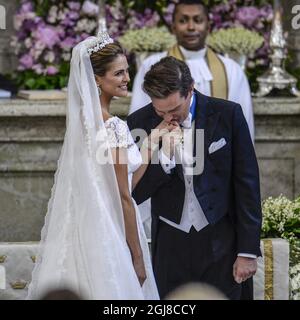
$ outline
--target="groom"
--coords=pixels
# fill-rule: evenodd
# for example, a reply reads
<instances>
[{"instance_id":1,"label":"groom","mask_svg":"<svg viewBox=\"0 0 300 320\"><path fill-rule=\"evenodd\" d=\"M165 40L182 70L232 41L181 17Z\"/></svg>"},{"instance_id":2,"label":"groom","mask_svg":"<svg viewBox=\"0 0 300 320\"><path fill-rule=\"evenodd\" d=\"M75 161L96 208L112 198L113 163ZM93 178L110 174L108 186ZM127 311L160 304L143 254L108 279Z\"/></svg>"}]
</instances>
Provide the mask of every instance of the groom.
<instances>
[{"instance_id":1,"label":"groom","mask_svg":"<svg viewBox=\"0 0 300 320\"><path fill-rule=\"evenodd\" d=\"M130 115L126 120L131 130L139 128L144 129L149 134L163 119L168 123L192 129L194 156L199 158L197 152L199 145L205 145L201 156L204 163L202 172L197 172L193 175L187 169L186 160L179 164L177 154L181 151L185 160L184 150L179 142L174 151L166 152L164 148L157 148L159 163L151 163L133 191L133 196L138 204L151 197L152 217L152 254L154 271L161 299L165 297L170 291L187 282L205 282L218 288L231 299L241 299L241 283L255 275L257 266L256 257L261 255L260 248L261 211L258 167L255 153L247 125L240 106L232 102L206 96L193 89L194 82L186 64L172 57L167 57L154 64L145 76L143 87L146 93L151 97L152 103ZM173 144L181 140L175 137L182 130L174 129ZM204 144L200 135L196 134L201 128L204 133Z\"/></svg>"}]
</instances>

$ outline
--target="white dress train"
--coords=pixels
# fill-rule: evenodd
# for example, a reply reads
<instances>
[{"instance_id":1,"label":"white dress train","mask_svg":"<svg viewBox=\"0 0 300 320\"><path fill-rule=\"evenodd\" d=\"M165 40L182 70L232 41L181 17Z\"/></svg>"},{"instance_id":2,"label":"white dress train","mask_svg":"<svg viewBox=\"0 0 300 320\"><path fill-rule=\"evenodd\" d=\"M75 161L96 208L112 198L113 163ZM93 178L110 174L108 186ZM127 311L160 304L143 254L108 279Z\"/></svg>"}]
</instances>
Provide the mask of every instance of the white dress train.
<instances>
[{"instance_id":1,"label":"white dress train","mask_svg":"<svg viewBox=\"0 0 300 320\"><path fill-rule=\"evenodd\" d=\"M121 232L113 217L113 213L93 190L104 188L110 189L107 183L113 184L113 177L109 176L95 186L92 177L94 173L90 166L83 170L84 166L80 165L81 160L86 162L88 156L82 150L82 154L78 154L74 166L76 179L85 183L81 189L75 190L66 186L58 184L53 191L53 203L56 204L55 195L62 193L66 195L64 201L70 203L64 210L68 212L57 212L55 205L50 203L49 211L57 214L47 217L41 239L45 238L33 275L33 280L29 287L27 299L39 299L50 290L54 290L62 288L69 288L85 299L100 300L154 300L159 299L158 293L153 273L149 250L147 241L137 206L133 200L136 212L138 231L146 270L147 278L142 287L140 285L134 269L130 252L126 242L125 234ZM127 147L129 163L128 168L130 186L133 172L140 166L142 160L138 148L134 143L126 123L117 117L113 117L104 122L110 147ZM62 159L67 145L67 140L62 151ZM56 172L55 180L59 179L60 172ZM64 217L62 221L57 220L62 213ZM88 199L88 201L80 201L80 199ZM76 164L80 170L76 170ZM60 208L59 202L56 208ZM78 139L83 136L79 134Z\"/></svg>"}]
</instances>

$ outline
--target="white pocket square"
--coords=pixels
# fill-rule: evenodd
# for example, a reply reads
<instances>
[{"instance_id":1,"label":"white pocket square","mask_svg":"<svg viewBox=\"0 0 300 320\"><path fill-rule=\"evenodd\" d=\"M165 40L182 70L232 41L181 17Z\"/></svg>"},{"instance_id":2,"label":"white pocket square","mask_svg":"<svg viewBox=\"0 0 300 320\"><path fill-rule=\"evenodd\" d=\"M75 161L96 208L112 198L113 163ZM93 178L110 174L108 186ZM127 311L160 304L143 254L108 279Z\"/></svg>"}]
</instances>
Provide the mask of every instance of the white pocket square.
<instances>
[{"instance_id":1,"label":"white pocket square","mask_svg":"<svg viewBox=\"0 0 300 320\"><path fill-rule=\"evenodd\" d=\"M210 145L208 150L209 154L211 154L215 152L220 149L226 145L226 141L225 138L221 138L221 139L215 142L211 143L211 145Z\"/></svg>"}]
</instances>

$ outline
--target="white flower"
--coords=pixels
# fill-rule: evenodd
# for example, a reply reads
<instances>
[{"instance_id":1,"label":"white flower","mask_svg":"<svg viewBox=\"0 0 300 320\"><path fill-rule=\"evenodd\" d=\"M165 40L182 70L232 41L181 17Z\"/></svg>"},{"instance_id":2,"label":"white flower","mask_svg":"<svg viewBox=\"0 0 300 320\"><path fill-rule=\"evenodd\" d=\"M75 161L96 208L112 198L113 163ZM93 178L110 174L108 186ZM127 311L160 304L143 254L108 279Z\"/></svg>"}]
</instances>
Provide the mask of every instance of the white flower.
<instances>
[{"instance_id":1,"label":"white flower","mask_svg":"<svg viewBox=\"0 0 300 320\"><path fill-rule=\"evenodd\" d=\"M77 24L74 29L77 32L81 32L83 31L87 33L92 33L90 32L94 31L97 26L97 22L94 20L89 19L85 18L78 21Z\"/></svg>"},{"instance_id":2,"label":"white flower","mask_svg":"<svg viewBox=\"0 0 300 320\"><path fill-rule=\"evenodd\" d=\"M291 268L290 269L290 296L292 300L300 300L300 263L299 263Z\"/></svg>"},{"instance_id":3,"label":"white flower","mask_svg":"<svg viewBox=\"0 0 300 320\"><path fill-rule=\"evenodd\" d=\"M35 44L35 49L40 51L44 50L46 46L45 45L42 41L36 41Z\"/></svg>"},{"instance_id":4,"label":"white flower","mask_svg":"<svg viewBox=\"0 0 300 320\"><path fill-rule=\"evenodd\" d=\"M165 27L155 27L151 28L144 28L137 30L130 30L126 32L123 36L118 39L123 46L129 51L137 52L141 52L145 51L152 52L162 51L166 50L176 43L175 37L171 34L168 31Z\"/></svg>"},{"instance_id":5,"label":"white flower","mask_svg":"<svg viewBox=\"0 0 300 320\"><path fill-rule=\"evenodd\" d=\"M208 45L218 52L223 53L229 53L227 54L234 53L243 54L247 55L256 51L263 44L264 38L257 33L258 32L251 31L241 27L234 27L236 28L221 29L214 32L208 36L207 41Z\"/></svg>"},{"instance_id":6,"label":"white flower","mask_svg":"<svg viewBox=\"0 0 300 320\"><path fill-rule=\"evenodd\" d=\"M52 6L49 11L48 21L51 23L55 23L57 18L57 13L58 7L56 6Z\"/></svg>"},{"instance_id":7,"label":"white flower","mask_svg":"<svg viewBox=\"0 0 300 320\"><path fill-rule=\"evenodd\" d=\"M64 8L66 9L64 9L60 11L59 12L57 18L59 20L64 20L66 17L68 10L69 9Z\"/></svg>"},{"instance_id":8,"label":"white flower","mask_svg":"<svg viewBox=\"0 0 300 320\"><path fill-rule=\"evenodd\" d=\"M63 53L62 55L62 59L65 61L70 61L71 58L71 54L69 53Z\"/></svg>"},{"instance_id":9,"label":"white flower","mask_svg":"<svg viewBox=\"0 0 300 320\"><path fill-rule=\"evenodd\" d=\"M97 5L92 2L88 0L86 0L83 4L82 8L82 12L90 16L97 16L99 11L99 9L98 5Z\"/></svg>"},{"instance_id":10,"label":"white flower","mask_svg":"<svg viewBox=\"0 0 300 320\"><path fill-rule=\"evenodd\" d=\"M44 70L41 64L37 64L32 67L32 68L37 74L41 74L44 73Z\"/></svg>"},{"instance_id":11,"label":"white flower","mask_svg":"<svg viewBox=\"0 0 300 320\"><path fill-rule=\"evenodd\" d=\"M54 62L55 58L55 55L53 51L49 51L45 54L44 59L44 60L50 63Z\"/></svg>"},{"instance_id":12,"label":"white flower","mask_svg":"<svg viewBox=\"0 0 300 320\"><path fill-rule=\"evenodd\" d=\"M25 42L24 43L26 48L31 48L32 46L32 42L31 38L26 38Z\"/></svg>"},{"instance_id":13,"label":"white flower","mask_svg":"<svg viewBox=\"0 0 300 320\"><path fill-rule=\"evenodd\" d=\"M17 56L18 55L22 47L21 43L19 42L17 37L16 36L12 36L10 44L12 44L10 45L14 48L14 52Z\"/></svg>"}]
</instances>

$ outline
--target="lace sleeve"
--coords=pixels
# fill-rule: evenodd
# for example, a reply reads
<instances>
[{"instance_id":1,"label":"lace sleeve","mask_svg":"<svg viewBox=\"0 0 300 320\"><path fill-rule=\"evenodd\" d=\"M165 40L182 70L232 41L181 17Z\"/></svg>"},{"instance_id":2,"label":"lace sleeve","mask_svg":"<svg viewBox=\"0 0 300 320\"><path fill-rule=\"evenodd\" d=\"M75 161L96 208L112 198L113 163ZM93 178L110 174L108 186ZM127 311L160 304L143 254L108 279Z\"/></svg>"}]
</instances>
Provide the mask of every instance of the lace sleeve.
<instances>
[{"instance_id":1,"label":"lace sleeve","mask_svg":"<svg viewBox=\"0 0 300 320\"><path fill-rule=\"evenodd\" d=\"M107 131L109 146L112 148L128 148L134 144L134 142L129 130L129 129L126 123L117 117L113 117L109 119L105 122L105 126Z\"/></svg>"}]
</instances>

